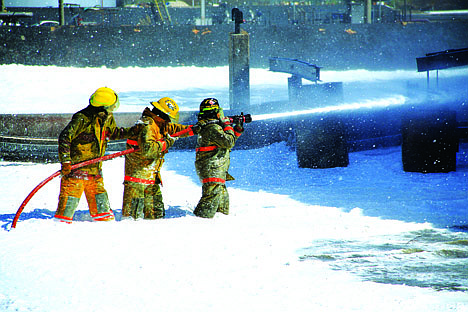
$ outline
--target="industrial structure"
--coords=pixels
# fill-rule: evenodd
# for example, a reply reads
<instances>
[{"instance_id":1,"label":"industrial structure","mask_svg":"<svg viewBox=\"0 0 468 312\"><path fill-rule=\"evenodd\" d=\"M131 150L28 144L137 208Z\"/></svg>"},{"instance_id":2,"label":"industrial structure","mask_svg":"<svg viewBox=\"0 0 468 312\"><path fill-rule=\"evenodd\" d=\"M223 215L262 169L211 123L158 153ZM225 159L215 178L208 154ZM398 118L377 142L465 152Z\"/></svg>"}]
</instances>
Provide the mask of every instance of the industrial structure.
<instances>
[{"instance_id":1,"label":"industrial structure","mask_svg":"<svg viewBox=\"0 0 468 312\"><path fill-rule=\"evenodd\" d=\"M360 0L322 1L207 1L203 0L191 1L173 1L151 0L144 1L128 0L76 0L72 2L61 0L41 0L41 7L37 7L37 1L0 0L1 7L0 18L0 25L17 26L25 26L38 25L53 26L53 21L59 25L70 25L74 26L93 25L119 26L124 25L140 25L144 26L164 24L179 25L209 25L230 23L230 11L233 7L237 7L243 11L246 23L264 25L283 25L287 24L310 25L338 23L352 24L369 23L420 22L468 20L468 6L462 10L426 11L416 10L410 1L382 1Z\"/></svg>"}]
</instances>

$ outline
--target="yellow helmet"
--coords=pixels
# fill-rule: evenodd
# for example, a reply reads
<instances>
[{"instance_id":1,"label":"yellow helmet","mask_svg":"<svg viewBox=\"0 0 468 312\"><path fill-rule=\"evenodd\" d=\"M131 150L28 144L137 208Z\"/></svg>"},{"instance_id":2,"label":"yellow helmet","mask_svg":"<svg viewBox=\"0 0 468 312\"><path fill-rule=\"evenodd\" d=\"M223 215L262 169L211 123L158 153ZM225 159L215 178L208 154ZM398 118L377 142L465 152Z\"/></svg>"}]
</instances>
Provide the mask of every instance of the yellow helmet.
<instances>
[{"instance_id":1,"label":"yellow helmet","mask_svg":"<svg viewBox=\"0 0 468 312\"><path fill-rule=\"evenodd\" d=\"M95 107L102 107L106 109L108 111L112 111L117 109L119 105L119 101L118 96L112 89L105 87L101 87L96 90L91 96L89 100L90 104Z\"/></svg>"},{"instance_id":2,"label":"yellow helmet","mask_svg":"<svg viewBox=\"0 0 468 312\"><path fill-rule=\"evenodd\" d=\"M158 110L162 112L168 116L173 122L177 122L179 118L179 108L175 101L172 99L168 97L164 97L155 102L151 102L152 105Z\"/></svg>"}]
</instances>

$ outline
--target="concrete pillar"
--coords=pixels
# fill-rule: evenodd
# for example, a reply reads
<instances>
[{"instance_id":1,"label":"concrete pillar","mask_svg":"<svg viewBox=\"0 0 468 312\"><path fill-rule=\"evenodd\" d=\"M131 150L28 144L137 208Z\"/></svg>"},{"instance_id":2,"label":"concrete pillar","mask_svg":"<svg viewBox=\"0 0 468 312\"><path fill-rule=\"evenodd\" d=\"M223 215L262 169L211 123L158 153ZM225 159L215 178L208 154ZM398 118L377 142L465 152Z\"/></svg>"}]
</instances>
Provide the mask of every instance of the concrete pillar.
<instances>
[{"instance_id":1,"label":"concrete pillar","mask_svg":"<svg viewBox=\"0 0 468 312\"><path fill-rule=\"evenodd\" d=\"M292 75L288 80L288 88L289 102L295 105L299 104L298 103L298 95L300 94L300 90L302 87L302 78L296 75Z\"/></svg>"},{"instance_id":2,"label":"concrete pillar","mask_svg":"<svg viewBox=\"0 0 468 312\"><path fill-rule=\"evenodd\" d=\"M231 110L240 111L244 110L249 107L250 103L250 58L249 35L246 31L242 31L239 33L230 33L229 38L229 90L230 108Z\"/></svg>"},{"instance_id":3,"label":"concrete pillar","mask_svg":"<svg viewBox=\"0 0 468 312\"><path fill-rule=\"evenodd\" d=\"M206 25L206 15L205 0L201 0L201 25Z\"/></svg>"}]
</instances>

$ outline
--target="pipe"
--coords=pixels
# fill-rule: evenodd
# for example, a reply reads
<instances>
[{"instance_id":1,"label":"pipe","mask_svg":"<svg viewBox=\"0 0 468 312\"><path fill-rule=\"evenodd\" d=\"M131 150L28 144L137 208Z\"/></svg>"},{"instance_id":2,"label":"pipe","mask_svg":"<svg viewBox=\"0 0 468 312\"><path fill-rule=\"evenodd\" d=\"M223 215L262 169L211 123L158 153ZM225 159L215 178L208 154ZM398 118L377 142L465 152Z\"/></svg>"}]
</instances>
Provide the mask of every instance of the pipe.
<instances>
[{"instance_id":1,"label":"pipe","mask_svg":"<svg viewBox=\"0 0 468 312\"><path fill-rule=\"evenodd\" d=\"M372 0L367 0L365 4L365 21L367 24L371 24L372 22Z\"/></svg>"},{"instance_id":2,"label":"pipe","mask_svg":"<svg viewBox=\"0 0 468 312\"><path fill-rule=\"evenodd\" d=\"M205 4L205 0L201 0L201 25L206 25L206 20L205 22L206 16L206 11Z\"/></svg>"},{"instance_id":3,"label":"pipe","mask_svg":"<svg viewBox=\"0 0 468 312\"><path fill-rule=\"evenodd\" d=\"M65 24L64 11L64 2L63 0L59 0L59 25L62 26Z\"/></svg>"}]
</instances>

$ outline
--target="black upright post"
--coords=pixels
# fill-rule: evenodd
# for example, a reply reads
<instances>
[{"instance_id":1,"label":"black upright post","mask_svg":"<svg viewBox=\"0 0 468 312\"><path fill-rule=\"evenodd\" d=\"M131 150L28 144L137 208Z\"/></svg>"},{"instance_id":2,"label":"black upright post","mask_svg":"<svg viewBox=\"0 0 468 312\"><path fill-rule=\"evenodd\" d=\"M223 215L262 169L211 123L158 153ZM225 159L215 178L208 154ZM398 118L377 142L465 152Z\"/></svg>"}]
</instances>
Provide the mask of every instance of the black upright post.
<instances>
[{"instance_id":1,"label":"black upright post","mask_svg":"<svg viewBox=\"0 0 468 312\"><path fill-rule=\"evenodd\" d=\"M235 25L235 29L234 33L236 34L240 34L240 24L243 23L243 12L241 11L237 8L233 8L232 11L232 21L234 21Z\"/></svg>"},{"instance_id":2,"label":"black upright post","mask_svg":"<svg viewBox=\"0 0 468 312\"><path fill-rule=\"evenodd\" d=\"M59 0L59 25L62 26L65 24L64 11L64 2L63 0Z\"/></svg>"}]
</instances>

